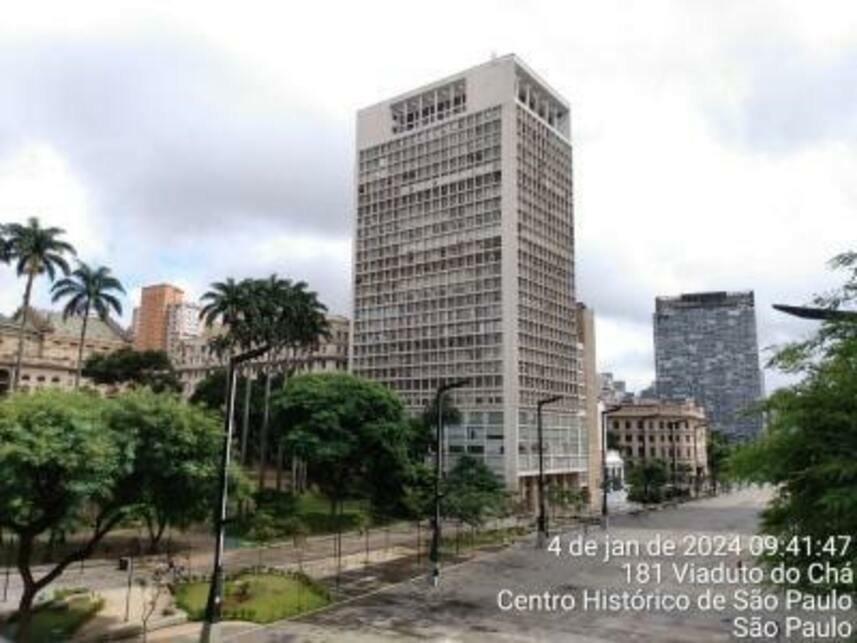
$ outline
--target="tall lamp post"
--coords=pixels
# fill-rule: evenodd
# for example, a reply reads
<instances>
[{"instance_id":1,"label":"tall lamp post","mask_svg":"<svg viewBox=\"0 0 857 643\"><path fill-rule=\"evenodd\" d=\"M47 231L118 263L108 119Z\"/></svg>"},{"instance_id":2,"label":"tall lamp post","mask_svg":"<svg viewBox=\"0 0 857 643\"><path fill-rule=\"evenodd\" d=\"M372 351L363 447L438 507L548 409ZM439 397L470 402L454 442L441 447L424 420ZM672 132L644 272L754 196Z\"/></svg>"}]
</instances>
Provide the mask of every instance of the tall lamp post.
<instances>
[{"instance_id":1,"label":"tall lamp post","mask_svg":"<svg viewBox=\"0 0 857 643\"><path fill-rule=\"evenodd\" d=\"M537 401L537 436L539 447L539 475L538 479L539 501L538 532L537 543L537 547L543 548L546 544L548 534L547 523L545 496L544 463L544 449L542 411L543 406L562 400L562 396L554 396Z\"/></svg>"},{"instance_id":2,"label":"tall lamp post","mask_svg":"<svg viewBox=\"0 0 857 643\"><path fill-rule=\"evenodd\" d=\"M219 483L219 498L214 515L215 537L214 567L211 578L201 637L202 643L215 643L220 641L220 632L219 625L221 614L223 587L223 558L225 527L227 519L228 474L234 419L236 380L237 372L240 365L261 355L270 350L266 345L231 357L228 362L227 374L226 403Z\"/></svg>"},{"instance_id":3,"label":"tall lamp post","mask_svg":"<svg viewBox=\"0 0 857 643\"><path fill-rule=\"evenodd\" d=\"M430 553L429 557L432 565L431 578L432 586L437 587L440 579L440 561L439 552L441 533L441 510L440 506L441 454L443 443L443 415L442 411L443 395L448 391L466 386L470 381L465 379L443 384L438 387L435 400L437 415L437 429L435 455L434 504L433 529Z\"/></svg>"},{"instance_id":4,"label":"tall lamp post","mask_svg":"<svg viewBox=\"0 0 857 643\"><path fill-rule=\"evenodd\" d=\"M605 405L602 414L601 459L602 457L602 525L602 529L607 529L609 525L608 496L608 473L606 460L607 434L607 415L612 412L620 410L624 405L614 405L609 407Z\"/></svg>"}]
</instances>

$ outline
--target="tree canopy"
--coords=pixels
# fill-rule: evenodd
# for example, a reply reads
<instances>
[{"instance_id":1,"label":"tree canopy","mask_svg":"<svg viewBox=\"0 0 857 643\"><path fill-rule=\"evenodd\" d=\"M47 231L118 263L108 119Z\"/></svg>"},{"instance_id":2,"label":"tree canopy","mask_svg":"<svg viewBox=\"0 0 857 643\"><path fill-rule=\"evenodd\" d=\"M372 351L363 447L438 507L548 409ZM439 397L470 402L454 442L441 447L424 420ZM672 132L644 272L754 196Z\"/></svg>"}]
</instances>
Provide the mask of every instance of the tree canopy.
<instances>
[{"instance_id":1,"label":"tree canopy","mask_svg":"<svg viewBox=\"0 0 857 643\"><path fill-rule=\"evenodd\" d=\"M832 536L857 534L857 321L841 316L822 323L818 331L806 340L781 346L771 360L770 365L804 378L796 384L775 391L763 405L769 416L766 431L756 441L739 446L729 463L730 474L745 480L774 484L775 497L762 514L762 531L787 541L794 537L805 537L815 544L811 553L802 548L779 547L777 555L766 559L771 564L784 563L803 571L799 585L804 591L823 592L834 588L854 593L854 583L829 584L808 582L806 572L811 563L829 563L838 568L857 565L857 548L826 550L821 546ZM853 308L857 300L857 252L835 257L831 266L848 272L846 283L838 290L815 298L816 305L831 311Z\"/></svg>"},{"instance_id":2,"label":"tree canopy","mask_svg":"<svg viewBox=\"0 0 857 643\"><path fill-rule=\"evenodd\" d=\"M164 351L137 351L131 348L121 348L111 353L91 355L84 363L83 374L97 384L117 385L124 384L134 387L148 387L157 392L180 392L182 387L169 358Z\"/></svg>"},{"instance_id":3,"label":"tree canopy","mask_svg":"<svg viewBox=\"0 0 857 643\"><path fill-rule=\"evenodd\" d=\"M212 478L217 465L218 424L205 410L183 405L175 395L138 391L107 399L85 392L64 392L46 389L29 394L13 394L0 401L0 527L15 532L18 542L16 565L25 585L20 604L19 639L26 640L30 611L36 594L58 577L71 563L88 558L99 542L125 518L143 513L165 523L201 517L214 503ZM36 539L52 532L71 530L87 537L39 578L31 565Z\"/></svg>"},{"instance_id":4,"label":"tree canopy","mask_svg":"<svg viewBox=\"0 0 857 643\"><path fill-rule=\"evenodd\" d=\"M155 393L145 389L121 395L108 407L107 422L114 430L131 434L134 440L135 458L134 468L138 484L142 492L140 513L145 520L149 531L151 547L155 547L167 526L185 527L195 522L203 521L213 515L217 493L220 451L222 444L222 430L220 422L215 415L198 407L184 403L178 396ZM233 495L246 489L242 475L236 466L231 472Z\"/></svg>"},{"instance_id":5,"label":"tree canopy","mask_svg":"<svg viewBox=\"0 0 857 643\"><path fill-rule=\"evenodd\" d=\"M387 513L397 510L410 470L408 454L409 426L402 403L395 394L380 384L346 373L321 373L296 376L288 380L284 388L273 396L272 404L273 420L272 424L276 440L284 440L288 451L307 462L309 478L334 505L347 496L360 495L370 498L376 511Z\"/></svg>"}]
</instances>

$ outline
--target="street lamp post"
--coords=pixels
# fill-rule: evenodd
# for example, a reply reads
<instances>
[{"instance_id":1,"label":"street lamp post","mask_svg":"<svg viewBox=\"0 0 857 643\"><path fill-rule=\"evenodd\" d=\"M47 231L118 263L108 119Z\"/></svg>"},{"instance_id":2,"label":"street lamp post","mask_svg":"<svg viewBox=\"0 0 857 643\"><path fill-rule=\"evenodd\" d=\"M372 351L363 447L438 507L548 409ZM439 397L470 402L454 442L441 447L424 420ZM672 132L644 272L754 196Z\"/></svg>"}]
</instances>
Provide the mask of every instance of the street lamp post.
<instances>
[{"instance_id":1,"label":"street lamp post","mask_svg":"<svg viewBox=\"0 0 857 643\"><path fill-rule=\"evenodd\" d=\"M537 433L539 448L539 475L538 479L539 495L539 505L538 528L537 547L542 548L545 546L548 534L547 527L547 521L545 501L544 458L543 426L542 417L542 409L545 405L559 401L563 396L555 396L537 401Z\"/></svg>"},{"instance_id":2,"label":"street lamp post","mask_svg":"<svg viewBox=\"0 0 857 643\"><path fill-rule=\"evenodd\" d=\"M443 443L443 417L442 408L443 396L445 392L468 385L469 380L460 380L440 385L437 390L435 400L437 415L437 428L435 456L434 505L433 530L430 554L430 559L432 567L431 576L432 586L437 587L440 579L440 567L439 552L441 533L440 483L441 477L441 454Z\"/></svg>"},{"instance_id":3,"label":"street lamp post","mask_svg":"<svg viewBox=\"0 0 857 643\"><path fill-rule=\"evenodd\" d=\"M230 452L233 432L237 370L240 365L261 355L268 351L268 347L264 346L230 357L228 362L227 371L226 405L224 423L223 441L219 477L219 501L215 509L214 523L215 529L215 547L213 572L211 577L201 637L202 643L215 643L220 641L219 625L221 614L223 587L223 557L225 530L227 520L228 470L230 462Z\"/></svg>"},{"instance_id":4,"label":"street lamp post","mask_svg":"<svg viewBox=\"0 0 857 643\"><path fill-rule=\"evenodd\" d=\"M602 412L602 418L601 422L602 426L601 445L602 469L602 529L607 529L609 525L608 496L608 473L606 459L607 425L607 414L621 409L624 405L615 405L609 407L605 406Z\"/></svg>"}]
</instances>

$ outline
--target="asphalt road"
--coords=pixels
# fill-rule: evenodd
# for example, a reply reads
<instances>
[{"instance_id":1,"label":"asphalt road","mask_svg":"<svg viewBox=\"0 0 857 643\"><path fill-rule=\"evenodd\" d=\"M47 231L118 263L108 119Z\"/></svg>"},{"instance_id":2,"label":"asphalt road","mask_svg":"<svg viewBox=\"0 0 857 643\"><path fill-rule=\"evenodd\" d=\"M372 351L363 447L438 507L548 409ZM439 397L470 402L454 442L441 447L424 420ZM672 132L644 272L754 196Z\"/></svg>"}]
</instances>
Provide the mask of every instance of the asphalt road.
<instances>
[{"instance_id":1,"label":"asphalt road","mask_svg":"<svg viewBox=\"0 0 857 643\"><path fill-rule=\"evenodd\" d=\"M806 630L793 631L786 638L786 615L780 607L767 611L743 611L735 601L735 592L760 588L747 579L716 586L709 583L692 584L670 565L690 563L708 571L719 566L736 574L753 567L753 559L746 551L750 536L756 532L759 513L770 495L764 490L750 489L637 516L616 516L606 533L592 528L586 537L577 530L561 535L563 554L559 556L528 543L444 571L440 588L432 588L422 578L280 625L229 635L226 640L244 643L308 641L531 641L712 641L747 640L810 640ZM590 596L590 606L595 606L594 596L616 595L641 588L660 599L641 610L630 609L582 608L585 596ZM661 582L627 582L625 563L636 574L638 563L662 565ZM629 548L639 542L642 554L603 560L602 554L608 536L614 547L619 540ZM576 604L568 609L554 602L554 609L535 609L530 596L544 596L546 591L551 596L572 596ZM700 597L712 586L727 601L721 610L699 608ZM767 629L757 638L737 627L735 619L757 616ZM566 544L579 538L599 550L598 556L569 555ZM681 555L652 554L645 549L668 541L675 542ZM823 623L831 614L792 609L787 615ZM717 541L722 548L716 552L688 552L687 547ZM836 615L850 627L856 627L853 610ZM687 610L675 609L676 596L685 595L690 606ZM735 535L742 552L728 551L722 543L735 543ZM524 609L515 609L514 600L523 600Z\"/></svg>"}]
</instances>

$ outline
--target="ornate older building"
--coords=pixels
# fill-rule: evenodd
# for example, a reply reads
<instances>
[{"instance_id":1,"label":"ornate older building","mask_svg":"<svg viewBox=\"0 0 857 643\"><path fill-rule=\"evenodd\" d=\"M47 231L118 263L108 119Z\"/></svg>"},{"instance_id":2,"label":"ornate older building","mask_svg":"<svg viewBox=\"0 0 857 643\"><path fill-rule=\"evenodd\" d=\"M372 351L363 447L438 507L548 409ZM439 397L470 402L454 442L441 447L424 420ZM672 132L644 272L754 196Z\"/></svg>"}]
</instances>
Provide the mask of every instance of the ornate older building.
<instances>
[{"instance_id":1,"label":"ornate older building","mask_svg":"<svg viewBox=\"0 0 857 643\"><path fill-rule=\"evenodd\" d=\"M450 455L469 453L481 458L513 488L532 489L538 469L536 401L560 394L562 400L544 409L545 468L552 481L585 486L589 446L581 397L575 317L570 108L565 100L515 55L507 55L357 112L356 213L352 371L396 389L414 414L424 409L442 383L467 378L468 386L454 391L454 403L462 411L463 423L447 430Z\"/></svg>"},{"instance_id":2,"label":"ornate older building","mask_svg":"<svg viewBox=\"0 0 857 643\"><path fill-rule=\"evenodd\" d=\"M687 482L695 476L702 480L708 475L707 452L708 425L705 410L691 401L679 402L651 401L623 404L617 409L606 413L607 428L617 439L617 449L629 467L651 460L662 460L671 470L675 469L681 482Z\"/></svg>"},{"instance_id":3,"label":"ornate older building","mask_svg":"<svg viewBox=\"0 0 857 643\"><path fill-rule=\"evenodd\" d=\"M63 313L30 309L25 322L23 361L19 386L22 391L51 387L68 389L73 387L79 349L82 318L78 317L63 318ZM109 353L118 349L131 346L131 339L128 333L112 320L104 321L92 316L88 321L83 356L84 360L94 353ZM7 392L15 368L20 316L20 310L13 318L0 317L0 391ZM83 384L88 384L84 377Z\"/></svg>"}]
</instances>

